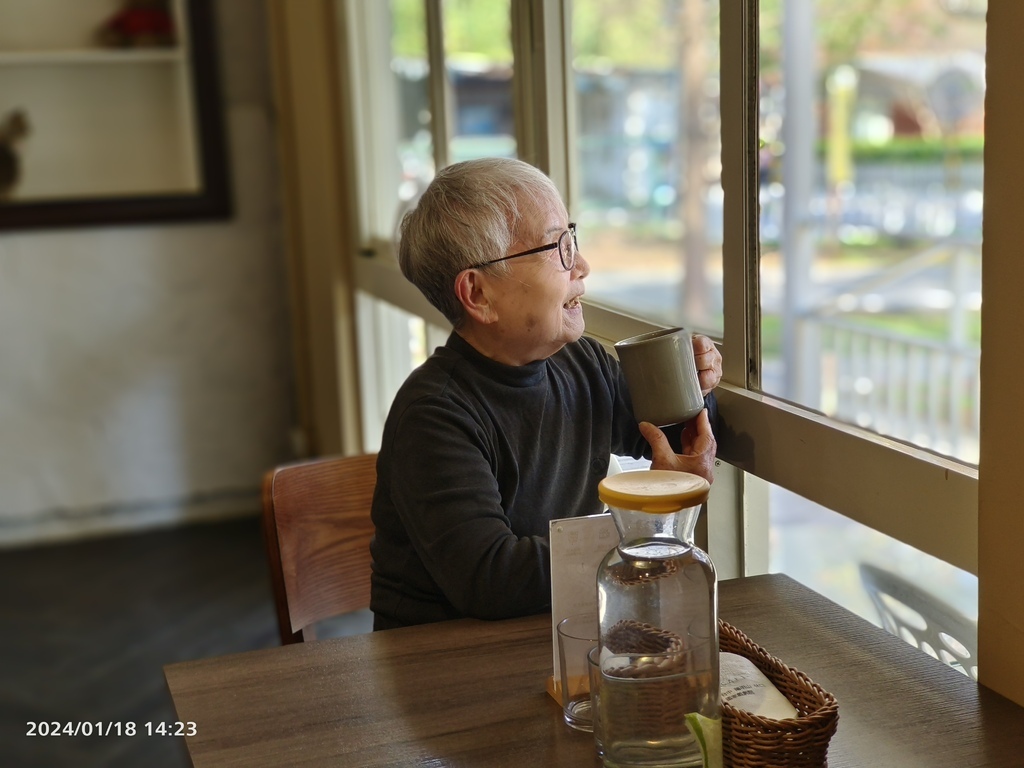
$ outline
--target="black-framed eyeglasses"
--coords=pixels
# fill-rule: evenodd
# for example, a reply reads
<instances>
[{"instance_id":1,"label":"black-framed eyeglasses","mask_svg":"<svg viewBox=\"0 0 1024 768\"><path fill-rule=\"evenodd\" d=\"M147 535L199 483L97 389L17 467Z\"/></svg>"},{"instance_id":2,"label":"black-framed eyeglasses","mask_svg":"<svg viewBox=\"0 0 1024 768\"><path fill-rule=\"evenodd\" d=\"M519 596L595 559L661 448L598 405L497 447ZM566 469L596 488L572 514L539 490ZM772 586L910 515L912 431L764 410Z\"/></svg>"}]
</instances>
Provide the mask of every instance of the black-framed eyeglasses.
<instances>
[{"instance_id":1,"label":"black-framed eyeglasses","mask_svg":"<svg viewBox=\"0 0 1024 768\"><path fill-rule=\"evenodd\" d=\"M572 271L575 265L578 252L576 226L575 222L570 222L567 229L562 233L556 242L537 247L532 249L489 261L475 264L465 269L471 269L480 268L497 263L520 257L548 251L557 248L563 268L567 271Z\"/></svg>"}]
</instances>

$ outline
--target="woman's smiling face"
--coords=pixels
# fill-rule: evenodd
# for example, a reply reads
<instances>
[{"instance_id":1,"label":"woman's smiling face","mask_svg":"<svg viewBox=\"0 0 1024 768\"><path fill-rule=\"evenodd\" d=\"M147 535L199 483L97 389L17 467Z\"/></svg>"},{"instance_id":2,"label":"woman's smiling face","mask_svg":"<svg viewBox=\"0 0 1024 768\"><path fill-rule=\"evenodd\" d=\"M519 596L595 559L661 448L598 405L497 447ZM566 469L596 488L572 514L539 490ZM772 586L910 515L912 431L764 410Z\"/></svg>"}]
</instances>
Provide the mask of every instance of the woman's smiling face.
<instances>
[{"instance_id":1,"label":"woman's smiling face","mask_svg":"<svg viewBox=\"0 0 1024 768\"><path fill-rule=\"evenodd\" d=\"M578 340L583 333L585 325L580 299L585 290L583 282L590 270L589 265L579 253L572 271L564 270L557 248L538 253L508 260L508 274L500 273L491 275L492 299L497 318L489 330L498 343L499 355L492 349L489 356L511 365L520 365L549 357L567 344ZM568 215L560 199L552 195L537 200L521 239L512 245L511 254L556 242L568 228Z\"/></svg>"}]
</instances>

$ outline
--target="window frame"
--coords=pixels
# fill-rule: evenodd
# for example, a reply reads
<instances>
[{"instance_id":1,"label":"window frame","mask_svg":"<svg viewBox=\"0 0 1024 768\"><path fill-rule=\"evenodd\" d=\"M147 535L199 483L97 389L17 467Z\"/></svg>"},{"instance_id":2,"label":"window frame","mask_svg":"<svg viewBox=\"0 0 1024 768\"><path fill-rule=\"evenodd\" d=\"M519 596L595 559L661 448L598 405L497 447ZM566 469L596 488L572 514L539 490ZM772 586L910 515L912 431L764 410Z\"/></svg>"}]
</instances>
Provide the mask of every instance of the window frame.
<instances>
[{"instance_id":1,"label":"window frame","mask_svg":"<svg viewBox=\"0 0 1024 768\"><path fill-rule=\"evenodd\" d=\"M721 3L721 95L723 188L725 192L723 257L724 275L724 335L720 340L725 374L719 396L723 427L719 442L719 459L751 475L789 490L972 573L977 573L977 469L842 423L760 393L759 234L757 216L757 147L758 0ZM530 0L513 4L513 48L516 58L518 128L522 133L520 154L553 177L572 211L575 185L569 150L572 133L569 0ZM355 259L355 288L438 325L445 321L398 272L389 233L370 229L371 217L363 213L361 253L372 257ZM767 510L744 503L743 494L730 492L730 509L715 514L713 538L738 542L729 559L746 564L736 576L766 568ZM654 328L656 324L586 301L587 333L606 343ZM377 48L368 35L358 35L364 64L348 67L368 102L354 112L366 123L372 119L373 101L387 91L379 50L375 59L366 58ZM386 196L369 181L383 177L364 161L360 200L381 202ZM439 22L439 0L426 0L428 25ZM363 142L372 142L370 131L358 131L364 158L379 157ZM357 27L363 3L344 3ZM439 28L428 32L433 50L441 45ZM447 98L443 83L430 88L434 99ZM433 103L434 114L447 114L448 106ZM733 490L744 482L730 473ZM444 143L444 135L435 133L435 146ZM437 67L431 66L431 78L439 78Z\"/></svg>"},{"instance_id":2,"label":"window frame","mask_svg":"<svg viewBox=\"0 0 1024 768\"><path fill-rule=\"evenodd\" d=\"M820 432L800 438L834 460L806 495L813 501L842 507L844 490L831 488L833 474L872 482L876 494L863 502L878 518L904 516L906 507L886 495L891 486L904 493L911 507L927 507L915 491L946 479L947 468L966 499L938 496L929 515L919 514L907 542L914 545L934 528L940 558L956 560L953 540L966 530L968 550L977 539L980 677L981 683L1024 706L1024 604L1018 599L1024 568L1018 545L1024 538L1024 516L1020 515L1020 445L1024 422L1018 394L1024 371L1019 342L1024 323L1017 308L1019 287L1024 281L1024 260L1019 258L1024 152L1020 152L1019 127L1024 121L1024 101L1019 99L1019 75L1024 59L1016 31L1024 26L1024 5L1015 0L987 0L985 160L982 284L985 297L982 343L980 471L868 434L824 420ZM365 444L358 432L359 390L351 331L357 320L350 304L357 281L386 300L393 292L398 303L429 317L433 311L399 274L389 243L391 232L371 232L361 221L375 201L365 195L368 151L357 129L374 121L354 97L352 81L369 74L368 87L387 86L389 69L367 74L353 54L367 44L368 30L353 23L357 6L379 6L356 0L270 0L272 51L285 215L285 249L292 291L296 389L296 443L308 445L308 455L361 451ZM723 346L727 383L720 389L729 419L741 415L736 405L728 402L733 387L751 406L742 416L745 436L722 434L723 456L747 439L752 472L798 486L809 468L801 466L802 454L777 451L773 441L794 427L816 419L807 410L788 415L772 399L757 395L747 353L757 349L749 316L736 317L730 309ZM762 514L768 483L722 460L711 496L734 511L732 527L708 535L720 578L757 572L768 535ZM745 49L734 38L756 32L756 6L752 0L725 3L722 11L723 73L735 66L756 72L756 62L741 63ZM748 246L738 263L731 247L726 291L732 308L756 308L756 250ZM634 327L641 321L618 314L606 319L600 307L586 309L590 333L604 327L608 339L618 337L617 324ZM884 463L902 454L919 471L906 481ZM734 146L737 120L726 117L722 135L727 146ZM740 155L726 155L726 185ZM852 445L862 449L869 457L843 455ZM723 118L736 105L723 104ZM521 0L557 4L562 0Z\"/></svg>"}]
</instances>

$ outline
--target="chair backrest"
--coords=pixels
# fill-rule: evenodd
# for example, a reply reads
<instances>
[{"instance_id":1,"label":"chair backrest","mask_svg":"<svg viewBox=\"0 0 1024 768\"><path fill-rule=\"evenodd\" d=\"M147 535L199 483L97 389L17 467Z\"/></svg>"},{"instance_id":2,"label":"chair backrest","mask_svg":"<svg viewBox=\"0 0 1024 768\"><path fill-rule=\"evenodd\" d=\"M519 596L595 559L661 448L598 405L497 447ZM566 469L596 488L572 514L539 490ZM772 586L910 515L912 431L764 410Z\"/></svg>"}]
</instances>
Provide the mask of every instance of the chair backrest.
<instances>
[{"instance_id":1,"label":"chair backrest","mask_svg":"<svg viewBox=\"0 0 1024 768\"><path fill-rule=\"evenodd\" d=\"M371 570L369 545L374 529L369 515L376 479L376 453L356 456L323 458L282 465L267 472L263 480L263 528L282 644L315 639L314 624L324 619L369 607Z\"/></svg>"},{"instance_id":2,"label":"chair backrest","mask_svg":"<svg viewBox=\"0 0 1024 768\"><path fill-rule=\"evenodd\" d=\"M893 573L863 562L860 566L861 579L880 616L884 628L889 632L963 672L977 681L978 676L977 657L977 625L959 611L933 595Z\"/></svg>"}]
</instances>

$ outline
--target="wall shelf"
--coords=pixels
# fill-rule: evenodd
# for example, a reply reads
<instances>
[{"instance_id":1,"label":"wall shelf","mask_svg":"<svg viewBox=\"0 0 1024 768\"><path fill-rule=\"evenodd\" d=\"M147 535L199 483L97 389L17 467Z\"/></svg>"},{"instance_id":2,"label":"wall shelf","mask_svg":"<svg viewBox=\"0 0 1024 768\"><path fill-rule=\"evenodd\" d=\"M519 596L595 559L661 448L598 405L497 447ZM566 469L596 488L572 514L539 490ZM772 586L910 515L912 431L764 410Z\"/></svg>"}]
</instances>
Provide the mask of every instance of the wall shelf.
<instances>
[{"instance_id":1,"label":"wall shelf","mask_svg":"<svg viewBox=\"0 0 1024 768\"><path fill-rule=\"evenodd\" d=\"M83 64L111 64L128 66L149 63L166 63L180 66L187 65L186 53L179 48L135 50L85 49L76 49L37 51L0 51L0 67L17 66L59 66Z\"/></svg>"},{"instance_id":2,"label":"wall shelf","mask_svg":"<svg viewBox=\"0 0 1024 768\"><path fill-rule=\"evenodd\" d=\"M210 3L203 0L169 0L168 8L174 33L173 43L165 46L101 47L97 31L124 6L121 0L0 0L0 129L16 111L24 115L29 130L0 151L0 229L226 217L231 211ZM7 152L8 170L5 180L2 153Z\"/></svg>"}]
</instances>

